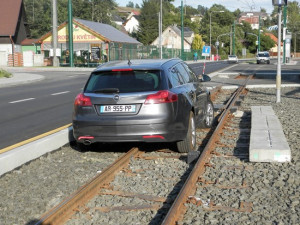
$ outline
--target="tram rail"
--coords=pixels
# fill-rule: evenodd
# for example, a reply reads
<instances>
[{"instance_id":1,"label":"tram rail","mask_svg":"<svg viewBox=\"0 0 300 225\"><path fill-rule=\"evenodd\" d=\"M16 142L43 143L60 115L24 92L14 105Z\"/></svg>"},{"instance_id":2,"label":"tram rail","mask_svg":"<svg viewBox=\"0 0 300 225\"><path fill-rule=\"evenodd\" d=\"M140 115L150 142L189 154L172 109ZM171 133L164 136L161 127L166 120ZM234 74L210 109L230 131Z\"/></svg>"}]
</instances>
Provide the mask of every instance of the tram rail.
<instances>
[{"instance_id":1,"label":"tram rail","mask_svg":"<svg viewBox=\"0 0 300 225\"><path fill-rule=\"evenodd\" d=\"M143 152L137 148L133 148L121 157L114 163L86 184L79 188L76 192L72 194L56 206L41 216L36 225L45 224L63 224L74 214L90 200L98 194L107 195L116 195L123 196L130 195L130 193L118 192L116 191L104 192L100 190L107 187L114 178L117 172L124 170L132 158L143 158L147 160L151 159L151 157L143 156ZM230 110L234 105L236 101L242 93L244 93L247 81L252 78L249 76L244 85L240 87L233 93L232 97L228 100L223 112L219 118L218 124L195 165L176 198L162 224L174 224L182 218L185 211L184 207L184 203L188 201L188 196L192 195L195 190L197 182L208 164L215 145L230 113ZM98 210L102 212L108 212L112 210L136 210L135 206L128 207L99 207ZM149 198L157 202L163 202L167 200L164 198L144 195L139 197L146 199ZM152 209L157 210L159 209L159 205L154 204L152 205L139 206L140 209ZM219 87L214 93L220 93ZM215 98L217 94L213 97Z\"/></svg>"}]
</instances>

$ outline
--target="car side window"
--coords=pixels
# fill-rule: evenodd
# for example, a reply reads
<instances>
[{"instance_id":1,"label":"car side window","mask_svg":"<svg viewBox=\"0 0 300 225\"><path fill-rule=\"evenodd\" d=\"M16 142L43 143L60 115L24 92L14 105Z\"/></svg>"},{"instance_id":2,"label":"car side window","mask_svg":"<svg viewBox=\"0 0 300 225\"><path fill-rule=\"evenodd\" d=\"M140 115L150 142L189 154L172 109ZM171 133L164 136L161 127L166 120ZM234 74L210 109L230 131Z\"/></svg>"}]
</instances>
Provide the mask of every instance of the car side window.
<instances>
[{"instance_id":1,"label":"car side window","mask_svg":"<svg viewBox=\"0 0 300 225\"><path fill-rule=\"evenodd\" d=\"M176 87L182 85L184 82L182 77L180 73L176 67L172 67L169 71L170 71L169 76L169 80L172 86L172 87Z\"/></svg>"},{"instance_id":2,"label":"car side window","mask_svg":"<svg viewBox=\"0 0 300 225\"><path fill-rule=\"evenodd\" d=\"M188 83L192 82L188 73L181 63L180 63L175 66L179 72L182 77L184 81L184 83Z\"/></svg>"},{"instance_id":3,"label":"car side window","mask_svg":"<svg viewBox=\"0 0 300 225\"><path fill-rule=\"evenodd\" d=\"M183 63L184 68L186 69L190 78L191 83L192 82L196 82L197 80L197 76L195 74L187 64Z\"/></svg>"}]
</instances>

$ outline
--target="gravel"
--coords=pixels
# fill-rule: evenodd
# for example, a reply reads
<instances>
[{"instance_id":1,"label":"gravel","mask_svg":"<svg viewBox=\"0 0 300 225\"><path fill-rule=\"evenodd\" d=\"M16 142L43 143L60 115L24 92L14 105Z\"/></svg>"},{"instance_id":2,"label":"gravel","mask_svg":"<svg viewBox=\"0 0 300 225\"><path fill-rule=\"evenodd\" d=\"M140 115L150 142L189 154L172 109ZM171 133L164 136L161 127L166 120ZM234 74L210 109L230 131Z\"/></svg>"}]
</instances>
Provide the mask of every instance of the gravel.
<instances>
[{"instance_id":1,"label":"gravel","mask_svg":"<svg viewBox=\"0 0 300 225\"><path fill-rule=\"evenodd\" d=\"M181 224L295 224L299 224L300 208L300 181L299 176L300 170L299 133L300 121L299 117L300 105L300 88L282 88L281 103L276 103L276 89L251 89L242 104L241 109L245 112L243 117L234 119L237 125L241 122L246 125L242 130L229 132L232 138L227 143L246 145L249 134L247 126L250 120L250 105L271 105L282 124L284 132L292 152L292 161L288 163L251 163L243 157L213 157L211 162L216 168L207 167L204 178L209 181L218 181L209 185L200 184L194 196L201 199L203 204L199 206L187 204L188 210ZM8 225L17 224L33 224L45 212L53 207L110 164L130 148L130 145L106 145L94 146L93 151L81 152L71 146L66 146L56 151L43 156L15 170L0 177L0 224ZM119 196L104 195L98 196L86 205L88 212L75 214L67 224L160 224L177 192L185 179L191 167L185 163L186 155L177 153L160 153L147 151L147 156L168 155L181 156L181 158L160 158L153 160L133 160L129 168L133 175L129 180L126 172L120 172L111 185L114 190L163 197L167 197L167 202L155 202L139 198L126 198ZM101 212L102 207L114 207L123 205L150 206L157 206L160 210L114 211L106 213ZM242 201L252 203L252 212L237 212L230 210L207 210L211 201L217 206L226 206L239 209ZM244 146L235 148L240 155L247 154L248 149ZM218 152L225 154L231 149L227 147L219 147ZM240 188L221 188L217 186L229 187L235 186ZM198 138L205 135L199 131ZM233 138L239 134L244 138ZM244 183L245 187L241 188Z\"/></svg>"},{"instance_id":2,"label":"gravel","mask_svg":"<svg viewBox=\"0 0 300 225\"><path fill-rule=\"evenodd\" d=\"M245 98L240 109L244 110L244 115L240 120L236 118L234 119L241 127L250 123L250 106L255 105L271 105L279 119L281 123L292 153L292 161L289 163L251 163L247 160L237 157L231 158L217 157L213 157L211 163L216 167L212 168L207 168L203 176L205 180L214 180L218 181L216 184L199 186L194 196L200 198L203 204L199 207L188 203L188 209L184 219L180 224L272 224L276 225L291 224L299 224L300 218L300 207L299 203L300 187L300 163L299 159L300 155L299 150L300 141L299 137L300 125L299 113L300 109L300 88L281 88L282 94L280 103L276 103L276 89L252 89ZM241 209L240 204L244 202L251 204L252 212L235 211L231 209ZM219 148L218 153L224 154L237 151L237 148ZM224 208L218 210L209 210L209 202L213 202L216 207L221 206ZM248 148L241 148L239 154L248 154ZM241 134L235 134L229 129L227 135L235 135L239 136ZM228 138L221 142L232 143ZM235 188L227 189L226 186L234 186ZM244 181L245 186L242 185Z\"/></svg>"}]
</instances>

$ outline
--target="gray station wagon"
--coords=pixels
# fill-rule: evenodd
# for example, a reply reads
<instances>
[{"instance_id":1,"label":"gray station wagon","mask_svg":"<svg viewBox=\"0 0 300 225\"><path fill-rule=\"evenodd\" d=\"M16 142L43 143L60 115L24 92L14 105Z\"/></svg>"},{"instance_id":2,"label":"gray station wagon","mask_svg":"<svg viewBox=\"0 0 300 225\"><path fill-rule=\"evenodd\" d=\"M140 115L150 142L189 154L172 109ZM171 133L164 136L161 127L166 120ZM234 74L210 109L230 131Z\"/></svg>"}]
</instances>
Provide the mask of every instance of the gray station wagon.
<instances>
[{"instance_id":1,"label":"gray station wagon","mask_svg":"<svg viewBox=\"0 0 300 225\"><path fill-rule=\"evenodd\" d=\"M79 146L87 145L97 142L163 142L176 143L179 152L187 152L197 150L196 137L196 127L210 128L212 125L214 117L213 104L210 98L210 92L201 84L205 80L211 80L208 76L202 74L202 79L198 78L185 62L179 59L168 59L164 60L148 60L114 61L106 63L100 66L92 72L82 92L75 98L73 117L73 130L74 136Z\"/></svg>"}]
</instances>

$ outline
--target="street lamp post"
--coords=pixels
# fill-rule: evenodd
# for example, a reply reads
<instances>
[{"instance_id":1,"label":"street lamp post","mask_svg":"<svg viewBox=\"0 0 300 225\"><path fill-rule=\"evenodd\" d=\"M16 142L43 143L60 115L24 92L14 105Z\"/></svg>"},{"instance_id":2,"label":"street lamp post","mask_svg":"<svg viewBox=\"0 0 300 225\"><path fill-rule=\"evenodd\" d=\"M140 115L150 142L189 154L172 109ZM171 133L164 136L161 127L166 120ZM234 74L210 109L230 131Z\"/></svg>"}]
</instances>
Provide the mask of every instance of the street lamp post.
<instances>
[{"instance_id":1,"label":"street lamp post","mask_svg":"<svg viewBox=\"0 0 300 225\"><path fill-rule=\"evenodd\" d=\"M211 51L212 53L211 49L212 50L211 46L212 48L211 41L211 36L212 38L211 31L212 31L211 27L212 29L211 24L211 19L212 13L217 12L222 13L225 11L213 11L211 12L210 13L210 61L211 59Z\"/></svg>"},{"instance_id":2,"label":"street lamp post","mask_svg":"<svg viewBox=\"0 0 300 225\"><path fill-rule=\"evenodd\" d=\"M256 36L257 40L256 42L257 44L255 45L258 45L257 52L257 54L260 50L259 45L260 40L259 42L259 36L253 33L246 32L248 33L245 34L250 35Z\"/></svg>"},{"instance_id":3,"label":"street lamp post","mask_svg":"<svg viewBox=\"0 0 300 225\"><path fill-rule=\"evenodd\" d=\"M222 34L217 37L217 42L215 43L218 43L217 50L217 56L219 56L219 50L218 52L219 46L219 37L227 35L231 35L231 31L230 33L226 33ZM218 59L218 58L217 57L217 59Z\"/></svg>"},{"instance_id":4,"label":"street lamp post","mask_svg":"<svg viewBox=\"0 0 300 225\"><path fill-rule=\"evenodd\" d=\"M281 26L282 10L282 6L288 5L287 4L287 0L281 1L283 0L272 0L272 4L275 6L278 6L278 43L277 49L278 53L277 58L277 66L276 85L276 103L280 103L281 91L281 59L280 61L281 55Z\"/></svg>"}]
</instances>

